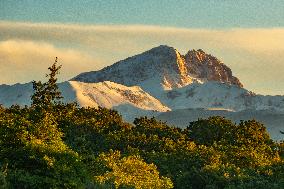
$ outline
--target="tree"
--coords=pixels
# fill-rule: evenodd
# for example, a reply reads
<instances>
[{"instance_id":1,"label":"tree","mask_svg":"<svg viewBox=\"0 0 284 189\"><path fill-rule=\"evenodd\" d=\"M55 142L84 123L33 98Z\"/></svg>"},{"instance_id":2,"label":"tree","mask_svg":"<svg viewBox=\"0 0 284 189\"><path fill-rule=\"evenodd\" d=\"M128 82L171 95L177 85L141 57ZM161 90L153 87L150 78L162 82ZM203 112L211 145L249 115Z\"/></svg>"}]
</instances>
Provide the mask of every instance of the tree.
<instances>
[{"instance_id":1,"label":"tree","mask_svg":"<svg viewBox=\"0 0 284 189\"><path fill-rule=\"evenodd\" d=\"M234 137L238 145L254 146L254 147L259 145L262 144L271 144L272 142L270 138L269 134L266 129L264 125L259 122L258 122L255 120L249 120L247 121L241 121L240 124L236 127L235 131L235 135Z\"/></svg>"},{"instance_id":2,"label":"tree","mask_svg":"<svg viewBox=\"0 0 284 189\"><path fill-rule=\"evenodd\" d=\"M100 184L104 184L117 188L133 188L137 189L150 188L148 189L155 188L159 188L168 189L173 188L173 184L171 180L166 177L160 176L156 166L153 164L147 164L141 157L137 156L132 156L122 157L119 151L112 151L109 153L104 153L100 154L99 159L110 171L106 171L103 175L97 176L95 178Z\"/></svg>"},{"instance_id":3,"label":"tree","mask_svg":"<svg viewBox=\"0 0 284 189\"><path fill-rule=\"evenodd\" d=\"M50 71L50 73L45 76L50 78L48 80L46 83L42 83L41 81L33 81L33 85L34 93L31 97L32 102L32 106L40 107L42 108L46 108L53 104L58 102L62 97L60 92L56 83L57 81L56 75L59 74L59 71L62 65L57 66L58 59L56 56L55 61L52 66L48 68Z\"/></svg>"},{"instance_id":4,"label":"tree","mask_svg":"<svg viewBox=\"0 0 284 189\"><path fill-rule=\"evenodd\" d=\"M50 78L46 83L38 82L33 82L35 93L31 96L32 100L32 107L28 107L12 106L8 109L4 109L0 107L0 164L7 165L0 175L0 187L6 183L13 188L84 188L89 177L86 170L85 166L81 161L81 157L66 144L63 139L64 133L58 128L60 116L64 117L63 114L66 108L71 106L57 103L58 100L62 98L56 83L57 79L56 76L59 72L61 66L57 66L57 57L54 63L49 69L50 73L46 76Z\"/></svg>"},{"instance_id":5,"label":"tree","mask_svg":"<svg viewBox=\"0 0 284 189\"><path fill-rule=\"evenodd\" d=\"M217 142L227 143L231 143L233 140L232 136L232 132L235 128L236 127L234 123L233 123L229 120L219 116L215 116L205 119L200 119L197 121L191 122L189 126L185 129L185 133L187 133L190 138L195 142L200 145L200 144L209 146L213 144L214 142L219 143Z\"/></svg>"}]
</instances>

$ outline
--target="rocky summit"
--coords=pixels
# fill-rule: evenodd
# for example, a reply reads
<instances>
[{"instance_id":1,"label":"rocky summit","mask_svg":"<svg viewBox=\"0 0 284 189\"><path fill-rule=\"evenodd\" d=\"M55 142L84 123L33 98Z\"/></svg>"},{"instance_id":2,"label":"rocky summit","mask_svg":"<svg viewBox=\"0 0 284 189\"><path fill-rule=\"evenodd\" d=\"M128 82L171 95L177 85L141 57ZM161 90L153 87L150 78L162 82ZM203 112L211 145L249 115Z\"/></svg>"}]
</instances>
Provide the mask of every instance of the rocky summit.
<instances>
[{"instance_id":1,"label":"rocky summit","mask_svg":"<svg viewBox=\"0 0 284 189\"><path fill-rule=\"evenodd\" d=\"M217 81L230 84L240 86L238 87L243 87L242 83L240 82L238 78L234 77L230 68L228 67L215 57L209 54L206 54L203 50L199 49L200 50L191 50L184 56L186 68L189 74L195 76L196 78L200 78L205 79L208 81Z\"/></svg>"}]
</instances>

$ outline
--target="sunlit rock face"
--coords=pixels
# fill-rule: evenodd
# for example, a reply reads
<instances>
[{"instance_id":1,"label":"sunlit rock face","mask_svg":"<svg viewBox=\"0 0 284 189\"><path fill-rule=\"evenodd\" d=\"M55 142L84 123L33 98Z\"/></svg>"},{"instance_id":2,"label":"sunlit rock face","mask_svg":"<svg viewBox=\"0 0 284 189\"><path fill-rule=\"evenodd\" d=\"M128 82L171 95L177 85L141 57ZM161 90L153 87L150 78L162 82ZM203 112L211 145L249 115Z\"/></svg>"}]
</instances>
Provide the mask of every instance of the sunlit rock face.
<instances>
[{"instance_id":1,"label":"sunlit rock face","mask_svg":"<svg viewBox=\"0 0 284 189\"><path fill-rule=\"evenodd\" d=\"M215 57L209 54L206 54L203 50L199 49L200 50L190 50L184 57L186 64L185 64L189 73L197 78L204 79L208 81L217 81L230 84L240 86L238 87L243 87L242 83L240 82L238 78L234 77L230 68L228 67Z\"/></svg>"}]
</instances>

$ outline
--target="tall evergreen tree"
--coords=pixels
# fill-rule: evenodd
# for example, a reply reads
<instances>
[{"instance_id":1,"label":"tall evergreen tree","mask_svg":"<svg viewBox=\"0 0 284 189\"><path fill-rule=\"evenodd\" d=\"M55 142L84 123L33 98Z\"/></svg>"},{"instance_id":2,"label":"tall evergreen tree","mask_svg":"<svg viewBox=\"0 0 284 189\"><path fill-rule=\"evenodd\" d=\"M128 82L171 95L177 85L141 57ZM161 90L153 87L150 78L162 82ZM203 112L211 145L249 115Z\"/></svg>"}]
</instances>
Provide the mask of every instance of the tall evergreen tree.
<instances>
[{"instance_id":1,"label":"tall evergreen tree","mask_svg":"<svg viewBox=\"0 0 284 189\"><path fill-rule=\"evenodd\" d=\"M62 65L57 66L58 58L56 57L54 62L52 66L48 68L50 72L50 73L45 75L48 77L48 81L44 83L40 81L33 81L33 85L34 93L31 97L32 102L32 106L40 107L45 108L49 106L58 102L62 97L60 92L56 83L57 81L56 75L59 74L59 71L62 66Z\"/></svg>"}]
</instances>

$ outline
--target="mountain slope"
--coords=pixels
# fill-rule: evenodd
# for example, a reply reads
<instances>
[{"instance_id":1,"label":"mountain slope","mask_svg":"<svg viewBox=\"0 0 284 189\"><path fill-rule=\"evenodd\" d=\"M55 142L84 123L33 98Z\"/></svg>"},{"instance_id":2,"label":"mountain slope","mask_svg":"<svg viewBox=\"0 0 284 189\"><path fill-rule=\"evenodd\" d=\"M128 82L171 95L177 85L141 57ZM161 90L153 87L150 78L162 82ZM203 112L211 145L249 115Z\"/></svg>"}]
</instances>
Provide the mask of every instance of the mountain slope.
<instances>
[{"instance_id":1,"label":"mountain slope","mask_svg":"<svg viewBox=\"0 0 284 189\"><path fill-rule=\"evenodd\" d=\"M33 92L32 83L30 82L31 83L21 84L18 83L14 85L0 85L0 104L1 104L6 107L8 107L14 104L17 104L22 106L27 105L28 105L31 103L30 98Z\"/></svg>"},{"instance_id":2,"label":"mountain slope","mask_svg":"<svg viewBox=\"0 0 284 189\"><path fill-rule=\"evenodd\" d=\"M135 86L131 87L123 86L123 85L108 81L96 83L86 83L74 81L66 81L68 82L59 83L58 85L63 97L65 102L73 102L75 101L81 106L99 107L98 106L109 108L122 108L122 106L127 106L130 111L122 112L123 115L133 117L130 110L137 109L136 114L138 110L141 110L140 113L150 111L162 112L171 110L168 107L164 106L161 102L150 95L139 87ZM0 103L7 107L16 104L23 106L31 104L30 97L33 94L32 83L26 83L28 84L4 85L0 85Z\"/></svg>"},{"instance_id":3,"label":"mountain slope","mask_svg":"<svg viewBox=\"0 0 284 189\"><path fill-rule=\"evenodd\" d=\"M166 91L160 100L169 107L175 110L177 109L194 108L227 109L233 111L240 111L248 109L261 110L272 109L278 111L284 111L284 96L271 96L257 95L252 92L234 85L229 85L224 83L214 82L210 81L202 84L197 83L186 86L182 88L174 89L170 91Z\"/></svg>"},{"instance_id":4,"label":"mountain slope","mask_svg":"<svg viewBox=\"0 0 284 189\"><path fill-rule=\"evenodd\" d=\"M76 99L78 103L82 106L88 106L95 107L102 106L100 107L112 108L124 104L128 104L140 109L147 110L155 110L161 112L171 110L160 103L160 101L151 96L147 93L137 86L129 87L119 84L113 82L107 81L96 83L86 83L73 81L69 81L69 83L75 92L76 94ZM64 95L65 91L63 94L65 97L67 94Z\"/></svg>"}]
</instances>

